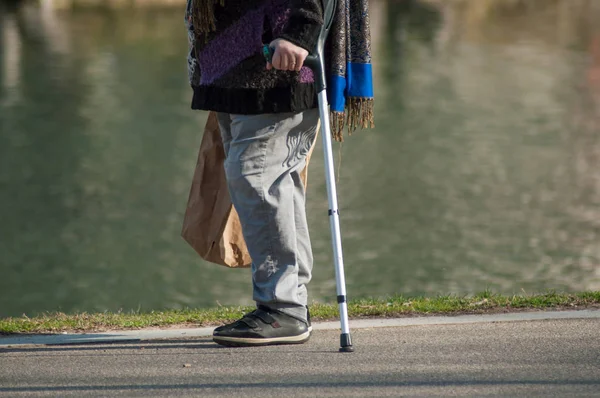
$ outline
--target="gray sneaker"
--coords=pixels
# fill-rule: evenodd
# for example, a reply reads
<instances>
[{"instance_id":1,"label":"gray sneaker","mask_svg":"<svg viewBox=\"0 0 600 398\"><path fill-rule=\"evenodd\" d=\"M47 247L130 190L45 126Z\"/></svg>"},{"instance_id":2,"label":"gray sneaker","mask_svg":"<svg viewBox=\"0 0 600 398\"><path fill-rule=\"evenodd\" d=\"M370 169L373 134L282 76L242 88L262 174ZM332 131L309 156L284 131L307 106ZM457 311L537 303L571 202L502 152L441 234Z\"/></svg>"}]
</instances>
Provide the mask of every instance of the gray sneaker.
<instances>
[{"instance_id":1,"label":"gray sneaker","mask_svg":"<svg viewBox=\"0 0 600 398\"><path fill-rule=\"evenodd\" d=\"M284 313L261 306L259 308L247 314L239 320L229 324L216 328L213 333L213 341L218 344L226 346L256 346L290 344L302 344L309 340L310 333L308 324Z\"/></svg>"}]
</instances>

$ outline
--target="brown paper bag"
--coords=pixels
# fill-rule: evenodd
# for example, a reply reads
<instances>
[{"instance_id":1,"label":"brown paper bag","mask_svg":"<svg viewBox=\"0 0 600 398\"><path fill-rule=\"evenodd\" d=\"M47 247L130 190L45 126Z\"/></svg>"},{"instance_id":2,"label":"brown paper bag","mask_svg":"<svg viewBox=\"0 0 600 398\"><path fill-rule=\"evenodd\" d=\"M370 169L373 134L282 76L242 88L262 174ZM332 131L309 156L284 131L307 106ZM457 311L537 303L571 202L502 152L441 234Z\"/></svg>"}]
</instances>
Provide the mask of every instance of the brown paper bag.
<instances>
[{"instance_id":1,"label":"brown paper bag","mask_svg":"<svg viewBox=\"0 0 600 398\"><path fill-rule=\"evenodd\" d=\"M201 143L197 162L183 223L182 236L196 251L201 257L207 261L233 268L250 266L251 260L244 240L238 215L232 205L225 178L224 161L225 157L223 145L215 112L210 111ZM308 163L314 147L309 152L305 169L300 174L306 188Z\"/></svg>"}]
</instances>

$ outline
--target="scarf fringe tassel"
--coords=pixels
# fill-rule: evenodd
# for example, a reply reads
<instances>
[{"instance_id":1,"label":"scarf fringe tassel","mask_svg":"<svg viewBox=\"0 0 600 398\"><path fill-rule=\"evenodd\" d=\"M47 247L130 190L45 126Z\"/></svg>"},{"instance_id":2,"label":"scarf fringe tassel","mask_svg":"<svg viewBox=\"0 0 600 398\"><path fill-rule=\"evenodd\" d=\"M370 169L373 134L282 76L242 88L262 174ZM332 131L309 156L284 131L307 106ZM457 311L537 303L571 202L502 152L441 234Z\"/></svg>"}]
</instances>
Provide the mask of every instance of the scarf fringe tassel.
<instances>
[{"instance_id":1,"label":"scarf fringe tassel","mask_svg":"<svg viewBox=\"0 0 600 398\"><path fill-rule=\"evenodd\" d=\"M214 7L217 4L224 6L226 0L195 0L193 9L192 20L195 32L197 38L205 42L207 42L208 34L216 30L216 25Z\"/></svg>"},{"instance_id":2,"label":"scarf fringe tassel","mask_svg":"<svg viewBox=\"0 0 600 398\"><path fill-rule=\"evenodd\" d=\"M373 98L349 98L344 112L338 112L332 111L330 116L331 122L331 129L333 140L340 142L344 142L343 133L344 127L347 127L349 137L359 127L363 129L374 127L374 102Z\"/></svg>"}]
</instances>

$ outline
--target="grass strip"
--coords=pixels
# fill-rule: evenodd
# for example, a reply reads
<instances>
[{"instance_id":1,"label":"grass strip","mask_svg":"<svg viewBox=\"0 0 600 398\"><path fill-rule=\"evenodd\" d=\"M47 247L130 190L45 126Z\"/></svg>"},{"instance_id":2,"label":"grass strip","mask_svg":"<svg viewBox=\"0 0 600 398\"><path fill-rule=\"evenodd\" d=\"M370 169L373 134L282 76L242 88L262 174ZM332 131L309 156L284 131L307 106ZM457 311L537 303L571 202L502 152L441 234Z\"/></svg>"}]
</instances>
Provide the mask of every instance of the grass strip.
<instances>
[{"instance_id":1,"label":"grass strip","mask_svg":"<svg viewBox=\"0 0 600 398\"><path fill-rule=\"evenodd\" d=\"M450 295L434 297L409 297L398 295L385 298L370 298L354 300L347 303L350 318L422 316L435 315L450 315L507 312L527 310L576 309L600 307L600 291L595 291L576 293L557 293L553 291L542 294L520 295L507 296L486 291L470 296L460 296ZM252 307L220 307L209 309L196 309L153 311L145 313L135 312L81 314L47 313L34 317L21 317L0 319L0 334L80 332L93 332L111 330L126 330L162 327L198 327L222 324L238 319ZM329 304L315 303L310 306L312 320L332 320L338 318L338 304Z\"/></svg>"}]
</instances>

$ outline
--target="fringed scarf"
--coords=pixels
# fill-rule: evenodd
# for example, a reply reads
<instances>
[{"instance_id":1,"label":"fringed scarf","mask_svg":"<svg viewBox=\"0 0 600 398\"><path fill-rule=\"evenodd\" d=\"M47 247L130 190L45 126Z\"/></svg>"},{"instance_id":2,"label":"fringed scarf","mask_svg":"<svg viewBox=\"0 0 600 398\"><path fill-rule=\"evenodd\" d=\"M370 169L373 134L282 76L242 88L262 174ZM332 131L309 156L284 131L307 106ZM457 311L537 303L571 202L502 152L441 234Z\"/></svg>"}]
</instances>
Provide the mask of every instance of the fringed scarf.
<instances>
[{"instance_id":1,"label":"fringed scarf","mask_svg":"<svg viewBox=\"0 0 600 398\"><path fill-rule=\"evenodd\" d=\"M368 0L337 0L337 7L327 44L328 80L328 86L327 91L331 114L331 126L333 138L338 141L343 141L343 131L346 126L351 135L357 128L374 128L374 117L373 112L374 102L371 57L371 44Z\"/></svg>"},{"instance_id":2,"label":"fringed scarf","mask_svg":"<svg viewBox=\"0 0 600 398\"><path fill-rule=\"evenodd\" d=\"M346 126L349 135L358 128L374 128L374 117L373 112L374 102L371 57L371 44L369 14L369 0L337 0L337 7L327 44L328 80L328 87L327 91L331 114L331 127L333 138L338 141L343 141L343 131ZM214 6L218 4L223 6L225 0L193 0L192 20L196 35L199 40L206 41L208 34L216 29L214 11Z\"/></svg>"}]
</instances>

